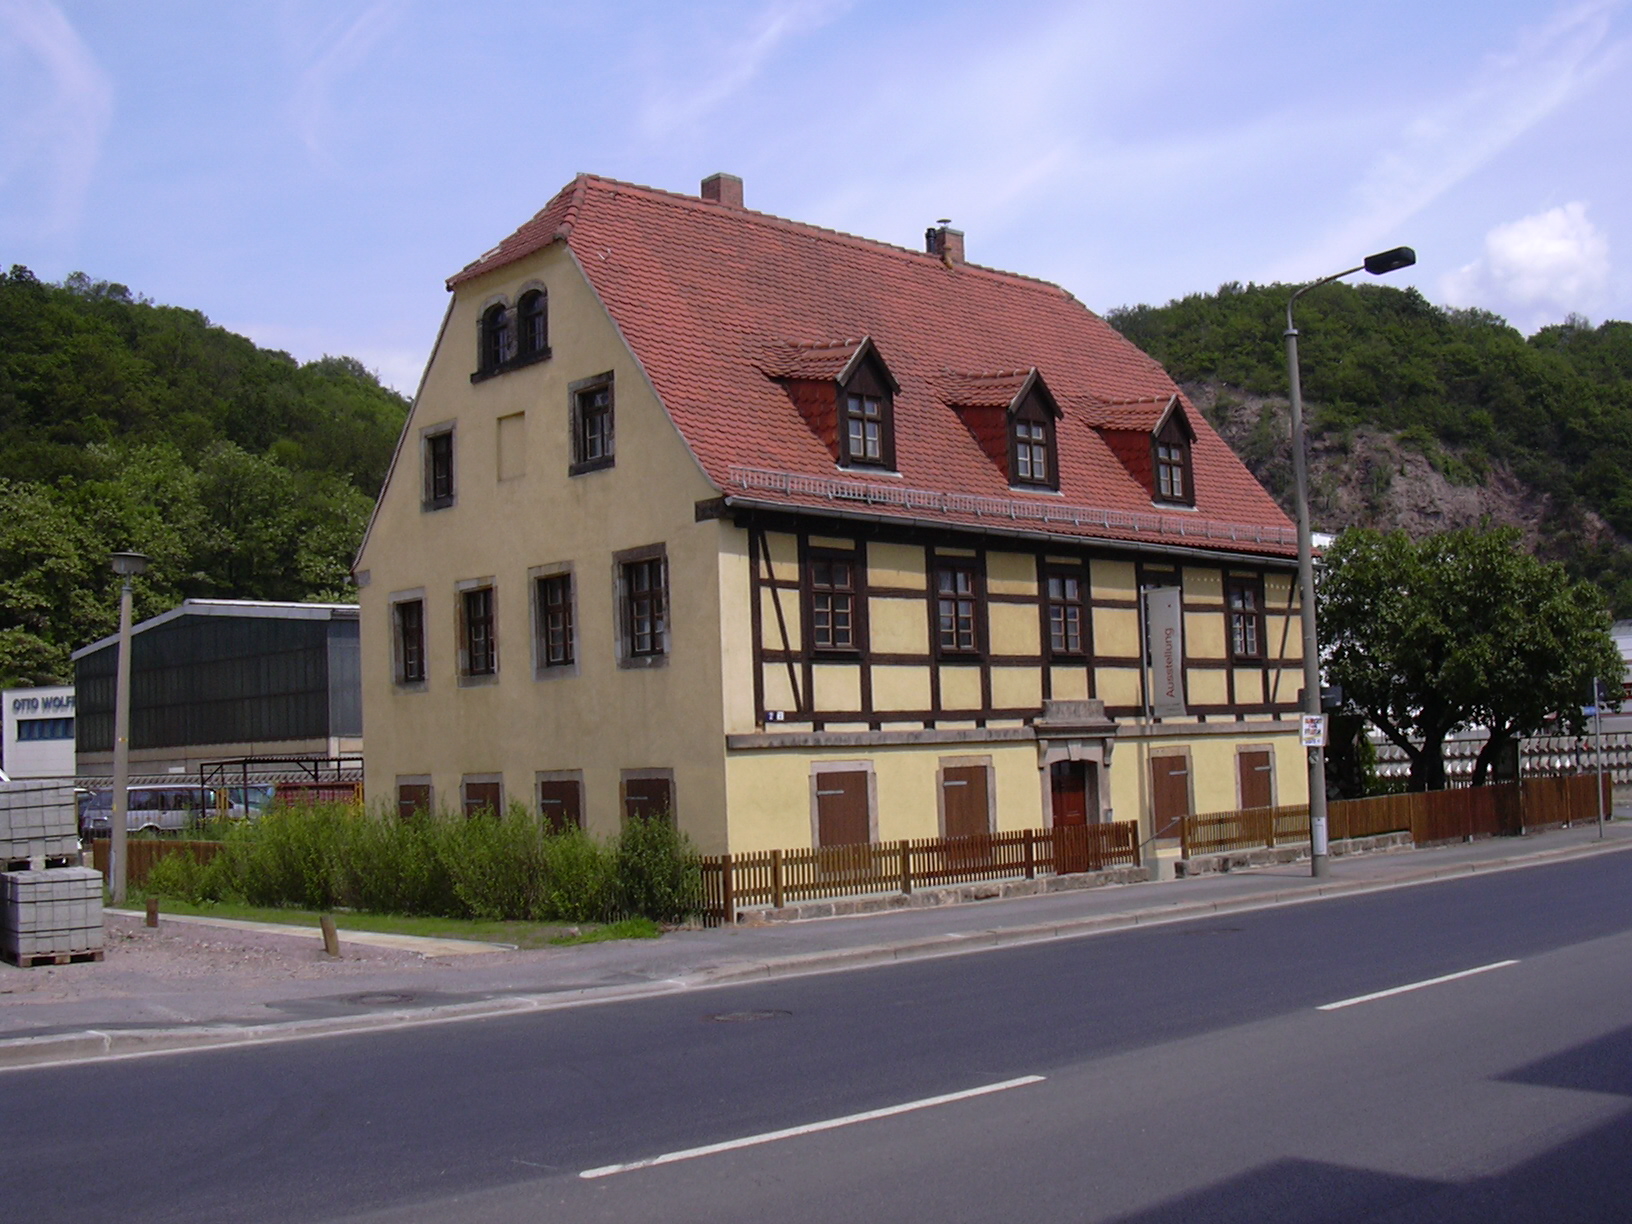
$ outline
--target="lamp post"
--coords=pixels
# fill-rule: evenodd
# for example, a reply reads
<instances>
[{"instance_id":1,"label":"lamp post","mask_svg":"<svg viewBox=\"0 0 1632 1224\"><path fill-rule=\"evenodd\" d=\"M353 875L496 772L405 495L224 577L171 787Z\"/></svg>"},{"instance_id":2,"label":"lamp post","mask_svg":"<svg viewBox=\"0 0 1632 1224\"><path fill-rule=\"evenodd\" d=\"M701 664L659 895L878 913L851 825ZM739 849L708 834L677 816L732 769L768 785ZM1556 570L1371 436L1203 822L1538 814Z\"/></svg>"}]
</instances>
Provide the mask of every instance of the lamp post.
<instances>
[{"instance_id":1,"label":"lamp post","mask_svg":"<svg viewBox=\"0 0 1632 1224\"><path fill-rule=\"evenodd\" d=\"M1296 498L1300 611L1303 645L1304 713L1319 716L1322 712L1311 529L1308 495L1307 440L1303 416L1297 338L1292 312L1298 299L1308 291L1363 270L1376 276L1414 265L1417 257L1411 247L1401 247L1366 257L1362 264L1303 286L1293 293L1287 304L1285 337L1289 372L1291 427ZM1323 743L1307 748L1309 801L1311 828L1311 872L1314 877L1325 877L1329 872L1327 805Z\"/></svg>"},{"instance_id":2,"label":"lamp post","mask_svg":"<svg viewBox=\"0 0 1632 1224\"><path fill-rule=\"evenodd\" d=\"M110 879L112 900L115 905L123 904L126 898L127 872L129 755L130 662L132 607L132 578L145 572L149 559L140 553L117 552L110 555L111 569L122 578L116 681L112 808L110 830Z\"/></svg>"}]
</instances>

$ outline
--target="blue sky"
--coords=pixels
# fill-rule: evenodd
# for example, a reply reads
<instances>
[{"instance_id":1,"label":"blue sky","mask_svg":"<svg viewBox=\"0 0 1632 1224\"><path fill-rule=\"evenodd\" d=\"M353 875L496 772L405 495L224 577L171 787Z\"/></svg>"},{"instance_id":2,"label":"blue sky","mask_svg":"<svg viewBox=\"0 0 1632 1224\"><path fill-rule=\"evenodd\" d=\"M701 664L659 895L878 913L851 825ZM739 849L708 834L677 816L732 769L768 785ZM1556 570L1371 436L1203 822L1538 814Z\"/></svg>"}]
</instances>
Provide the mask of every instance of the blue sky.
<instances>
[{"instance_id":1,"label":"blue sky","mask_svg":"<svg viewBox=\"0 0 1632 1224\"><path fill-rule=\"evenodd\" d=\"M937 217L965 229L970 260L1058 281L1095 310L1212 290L1223 281L1311 280L1402 242L1418 248L1420 265L1390 281L1416 284L1432 301L1492 309L1527 331L1570 314L1632 320L1632 20L1626 0L1143 0L983 3L845 0L454 4L420 0L79 0L0 0L0 264L23 263L50 281L79 270L179 306L306 360L333 352L356 356L401 390L412 392L446 306L444 279L524 221L579 170L690 193L714 170L742 175L749 207L916 248Z\"/></svg>"}]
</instances>

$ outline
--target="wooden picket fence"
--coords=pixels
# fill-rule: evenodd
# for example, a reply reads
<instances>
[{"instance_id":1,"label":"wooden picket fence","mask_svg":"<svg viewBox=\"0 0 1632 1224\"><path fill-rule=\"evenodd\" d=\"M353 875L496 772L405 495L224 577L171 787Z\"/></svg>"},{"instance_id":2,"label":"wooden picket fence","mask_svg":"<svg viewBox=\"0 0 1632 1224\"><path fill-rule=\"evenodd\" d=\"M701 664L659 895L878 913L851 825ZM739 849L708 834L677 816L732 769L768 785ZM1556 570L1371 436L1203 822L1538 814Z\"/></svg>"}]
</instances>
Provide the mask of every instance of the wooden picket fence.
<instances>
[{"instance_id":1,"label":"wooden picket fence","mask_svg":"<svg viewBox=\"0 0 1632 1224\"><path fill-rule=\"evenodd\" d=\"M1329 839L1336 841L1408 831L1417 845L1521 833L1534 829L1597 819L1596 775L1583 775L1529 778L1521 782L1329 802L1328 809ZM1184 857L1309 842L1309 811L1306 804L1196 815L1184 819L1181 841ZM1611 778L1604 778L1604 812L1610 811Z\"/></svg>"},{"instance_id":2,"label":"wooden picket fence","mask_svg":"<svg viewBox=\"0 0 1632 1224\"><path fill-rule=\"evenodd\" d=\"M777 909L791 902L891 892L909 894L920 887L1093 871L1140 864L1139 838L1134 821L1038 830L1031 829L961 838L936 838L704 857L701 862L704 891L704 920L707 925L735 922L739 908L766 904Z\"/></svg>"}]
</instances>

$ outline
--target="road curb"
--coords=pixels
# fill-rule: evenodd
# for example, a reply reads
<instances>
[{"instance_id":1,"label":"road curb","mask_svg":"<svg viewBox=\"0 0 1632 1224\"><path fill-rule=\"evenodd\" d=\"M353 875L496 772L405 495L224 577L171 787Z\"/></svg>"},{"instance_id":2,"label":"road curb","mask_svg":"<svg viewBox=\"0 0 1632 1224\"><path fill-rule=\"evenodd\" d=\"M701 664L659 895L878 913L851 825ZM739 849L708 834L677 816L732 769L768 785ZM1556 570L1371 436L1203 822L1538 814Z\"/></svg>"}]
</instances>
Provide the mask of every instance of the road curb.
<instances>
[{"instance_id":1,"label":"road curb","mask_svg":"<svg viewBox=\"0 0 1632 1224\"><path fill-rule=\"evenodd\" d=\"M400 1008L357 1015L253 1024L203 1024L164 1029L98 1029L43 1036L0 1039L0 1072L112 1059L123 1059L360 1034L381 1029L425 1026L642 998L696 989L976 952L1056 939L1076 937L1387 890L1496 871L1509 870L1632 849L1632 842L1591 844L1536 851L1485 861L1428 868L1385 879L1332 881L1213 900L1186 901L1076 919L991 928L723 965L657 981L505 996L425 1008Z\"/></svg>"}]
</instances>

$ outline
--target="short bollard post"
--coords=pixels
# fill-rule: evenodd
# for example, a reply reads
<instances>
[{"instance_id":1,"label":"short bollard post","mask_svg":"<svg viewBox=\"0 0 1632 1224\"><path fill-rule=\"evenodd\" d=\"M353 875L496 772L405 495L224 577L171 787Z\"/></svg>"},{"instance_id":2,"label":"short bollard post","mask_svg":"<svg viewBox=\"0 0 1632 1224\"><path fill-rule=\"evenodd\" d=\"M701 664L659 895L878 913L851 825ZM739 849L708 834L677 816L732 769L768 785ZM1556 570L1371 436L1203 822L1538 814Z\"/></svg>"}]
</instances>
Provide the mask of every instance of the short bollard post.
<instances>
[{"instance_id":1,"label":"short bollard post","mask_svg":"<svg viewBox=\"0 0 1632 1224\"><path fill-rule=\"evenodd\" d=\"M320 923L325 953L331 957L339 958L340 952L337 929L333 917L326 914L320 917Z\"/></svg>"},{"instance_id":2,"label":"short bollard post","mask_svg":"<svg viewBox=\"0 0 1632 1224\"><path fill-rule=\"evenodd\" d=\"M146 907L145 926L155 929L158 925L159 902L157 897L149 897L146 901Z\"/></svg>"}]
</instances>

